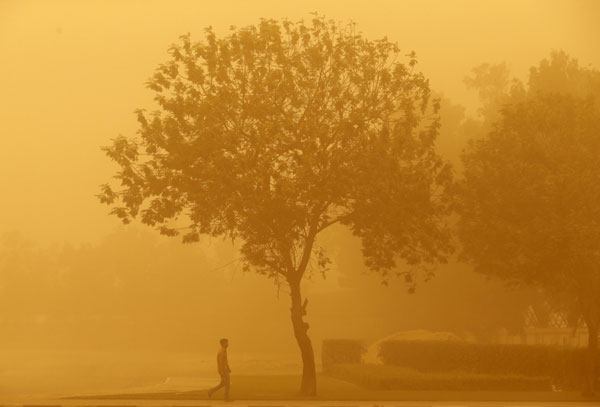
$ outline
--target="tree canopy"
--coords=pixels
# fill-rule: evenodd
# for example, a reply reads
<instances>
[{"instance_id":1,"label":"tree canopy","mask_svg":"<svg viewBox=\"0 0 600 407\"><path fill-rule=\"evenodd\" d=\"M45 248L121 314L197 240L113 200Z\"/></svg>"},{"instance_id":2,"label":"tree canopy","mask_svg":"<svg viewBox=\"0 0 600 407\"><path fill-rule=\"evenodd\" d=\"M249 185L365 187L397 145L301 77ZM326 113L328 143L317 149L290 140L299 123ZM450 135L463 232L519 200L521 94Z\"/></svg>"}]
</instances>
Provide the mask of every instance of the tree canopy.
<instances>
[{"instance_id":1,"label":"tree canopy","mask_svg":"<svg viewBox=\"0 0 600 407\"><path fill-rule=\"evenodd\" d=\"M450 169L432 149L439 122L434 112L426 112L430 94L427 79L412 70L417 61L411 53L407 64L401 64L399 47L385 39L371 42L354 32L354 26L342 27L315 17L312 26L263 19L260 25L234 30L230 36L219 40L211 29L207 29L205 42L192 43L189 36L182 36L181 43L170 48L171 60L161 66L147 84L155 91L160 110L149 113L138 109L140 128L137 138L119 137L104 151L122 167L116 177L124 188L117 191L105 184L101 200L115 205L112 212L126 221L139 214L143 223L158 227L162 234L173 235L180 233L168 221L183 215L190 220L183 241L196 241L201 233L244 239L242 250L248 263L272 274L302 265L296 245L309 242L308 236L337 221L346 223L363 239L367 258L375 268L393 267L392 253L399 253L411 263L440 259L448 237L438 221L446 208L444 190L450 179Z\"/></svg>"}]
</instances>

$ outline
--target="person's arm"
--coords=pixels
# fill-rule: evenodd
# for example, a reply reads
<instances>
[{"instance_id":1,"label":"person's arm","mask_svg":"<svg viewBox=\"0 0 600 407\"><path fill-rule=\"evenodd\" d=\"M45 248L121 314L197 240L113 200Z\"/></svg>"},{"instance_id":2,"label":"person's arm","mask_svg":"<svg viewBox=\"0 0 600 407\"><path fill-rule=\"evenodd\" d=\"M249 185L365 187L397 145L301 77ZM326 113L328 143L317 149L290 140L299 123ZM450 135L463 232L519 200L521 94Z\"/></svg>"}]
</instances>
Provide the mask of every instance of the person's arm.
<instances>
[{"instance_id":1,"label":"person's arm","mask_svg":"<svg viewBox=\"0 0 600 407\"><path fill-rule=\"evenodd\" d=\"M227 371L226 368L226 362L224 361L225 355L226 354L222 351L220 351L217 356L218 368L219 373L223 373Z\"/></svg>"}]
</instances>

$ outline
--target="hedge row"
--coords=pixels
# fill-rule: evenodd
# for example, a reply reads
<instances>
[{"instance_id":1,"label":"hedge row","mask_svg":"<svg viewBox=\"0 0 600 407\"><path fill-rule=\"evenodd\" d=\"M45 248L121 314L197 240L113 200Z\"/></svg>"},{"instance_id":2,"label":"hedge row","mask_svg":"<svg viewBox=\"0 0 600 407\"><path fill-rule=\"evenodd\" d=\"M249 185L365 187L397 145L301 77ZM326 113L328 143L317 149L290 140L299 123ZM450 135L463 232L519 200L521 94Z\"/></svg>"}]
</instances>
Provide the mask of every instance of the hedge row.
<instances>
[{"instance_id":1,"label":"hedge row","mask_svg":"<svg viewBox=\"0 0 600 407\"><path fill-rule=\"evenodd\" d=\"M530 377L518 375L496 375L461 372L448 372L426 373L411 369L393 366L373 365L357 365L342 364L330 366L327 373L330 376L353 383L372 390L442 390L456 390L479 391L489 390L512 391L542 391L551 390L551 379L546 377Z\"/></svg>"},{"instance_id":2,"label":"hedge row","mask_svg":"<svg viewBox=\"0 0 600 407\"><path fill-rule=\"evenodd\" d=\"M330 340L323 340L321 353L323 370L327 371L329 367L335 364L360 364L362 360L362 356L367 351L362 341L345 339L328 339Z\"/></svg>"},{"instance_id":3,"label":"hedge row","mask_svg":"<svg viewBox=\"0 0 600 407\"><path fill-rule=\"evenodd\" d=\"M437 372L460 371L488 374L515 375L534 377L551 377L556 384L567 386L575 385L581 382L585 376L586 356L586 350L578 348L555 347L540 345L518 345L476 344L460 342L395 341L388 341L380 344L379 355L385 365L400 366L416 369L423 372Z\"/></svg>"}]
</instances>

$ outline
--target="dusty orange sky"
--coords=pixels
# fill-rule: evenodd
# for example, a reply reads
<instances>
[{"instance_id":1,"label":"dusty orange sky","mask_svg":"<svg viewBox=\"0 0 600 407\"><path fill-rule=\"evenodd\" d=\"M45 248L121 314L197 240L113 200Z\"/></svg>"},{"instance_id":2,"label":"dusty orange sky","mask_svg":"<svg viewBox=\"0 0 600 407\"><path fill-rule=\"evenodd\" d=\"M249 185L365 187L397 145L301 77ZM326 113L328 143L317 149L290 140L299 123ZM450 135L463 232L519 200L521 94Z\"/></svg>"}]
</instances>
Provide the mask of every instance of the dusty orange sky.
<instances>
[{"instance_id":1,"label":"dusty orange sky","mask_svg":"<svg viewBox=\"0 0 600 407\"><path fill-rule=\"evenodd\" d=\"M600 51L597 40L600 36L600 2L596 1L349 1L180 1L0 1L0 189L0 233L15 229L40 242L95 242L119 225L118 220L107 215L108 208L99 204L94 195L115 170L98 147L120 134L130 134L136 130L134 108L151 106L151 93L143 85L158 64L166 60L166 48L182 34L190 31L197 40L205 26L212 25L218 33L225 33L230 25L242 26L256 23L259 18L310 18L309 12L316 11L336 20L354 20L365 35L371 38L387 36L408 51L415 50L420 60L420 68L431 80L432 88L475 111L475 96L464 88L463 79L472 67L483 62L497 63L505 61L516 76L524 78L528 68L549 54L551 49L563 49L582 64L600 67Z\"/></svg>"}]
</instances>

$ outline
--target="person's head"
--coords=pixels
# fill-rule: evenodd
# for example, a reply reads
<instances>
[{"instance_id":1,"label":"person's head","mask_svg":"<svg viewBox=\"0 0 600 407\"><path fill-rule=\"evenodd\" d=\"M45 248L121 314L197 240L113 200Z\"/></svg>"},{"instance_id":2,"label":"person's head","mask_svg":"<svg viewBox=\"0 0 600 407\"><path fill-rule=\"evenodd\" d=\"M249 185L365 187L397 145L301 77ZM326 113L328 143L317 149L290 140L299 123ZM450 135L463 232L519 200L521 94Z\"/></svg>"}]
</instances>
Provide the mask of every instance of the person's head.
<instances>
[{"instance_id":1,"label":"person's head","mask_svg":"<svg viewBox=\"0 0 600 407\"><path fill-rule=\"evenodd\" d=\"M228 340L229 339L224 338L220 339L220 343L223 348L227 348L228 346Z\"/></svg>"}]
</instances>

